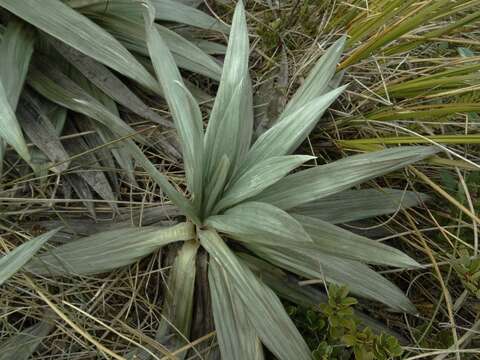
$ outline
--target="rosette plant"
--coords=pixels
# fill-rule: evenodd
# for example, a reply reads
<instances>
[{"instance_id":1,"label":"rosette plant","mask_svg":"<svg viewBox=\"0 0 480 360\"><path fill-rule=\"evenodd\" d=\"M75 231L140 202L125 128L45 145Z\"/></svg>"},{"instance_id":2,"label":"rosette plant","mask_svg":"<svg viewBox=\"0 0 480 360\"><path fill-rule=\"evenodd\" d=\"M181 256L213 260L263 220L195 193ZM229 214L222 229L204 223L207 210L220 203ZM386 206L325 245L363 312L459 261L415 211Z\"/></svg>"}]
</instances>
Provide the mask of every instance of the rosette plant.
<instances>
[{"instance_id":1,"label":"rosette plant","mask_svg":"<svg viewBox=\"0 0 480 360\"><path fill-rule=\"evenodd\" d=\"M311 359L310 351L285 310L277 294L295 301L305 292L300 287L287 281L285 274L347 285L357 295L381 302L398 311L415 312L415 308L400 289L370 268L369 264L399 267L415 267L419 264L406 254L392 247L351 232L337 225L393 212L400 208L415 205L420 199L413 193L390 189L376 190L348 190L363 182L436 154L435 148L418 146L393 148L378 152L355 155L332 163L300 169L314 157L292 154L306 138L329 106L344 91L345 86L331 89L329 84L334 75L344 42L343 37L330 47L292 98L275 124L252 142L253 117L252 90L248 72L249 40L243 5L240 0L236 8L219 88L205 131L199 106L185 86L172 56L163 38L153 25L154 9L148 1L143 1L147 44L157 77L169 106L182 148L187 186L185 194L179 191L143 157L131 140L126 144L170 199L184 214L185 220L170 228L151 226L139 228L124 228L99 233L55 247L34 257L25 267L29 272L46 276L60 276L70 274L98 274L131 264L169 244L180 243L169 274L168 287L162 308L163 313L156 340L170 350L181 348L189 338L195 311L196 282L207 282L219 348L223 359L262 359L264 346L279 359ZM196 276L196 263L200 252L208 254L208 278ZM138 357L149 358L149 353L139 352ZM175 353L182 359L186 352Z\"/></svg>"}]
</instances>

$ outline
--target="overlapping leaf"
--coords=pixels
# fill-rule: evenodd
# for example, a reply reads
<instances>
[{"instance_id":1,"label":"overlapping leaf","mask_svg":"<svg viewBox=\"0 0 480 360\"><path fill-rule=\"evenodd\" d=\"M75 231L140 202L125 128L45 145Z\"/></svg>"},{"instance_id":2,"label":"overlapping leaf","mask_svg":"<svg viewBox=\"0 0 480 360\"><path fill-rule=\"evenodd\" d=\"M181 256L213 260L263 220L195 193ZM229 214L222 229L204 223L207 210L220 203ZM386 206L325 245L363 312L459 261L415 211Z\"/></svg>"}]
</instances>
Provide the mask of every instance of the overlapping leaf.
<instances>
[{"instance_id":1,"label":"overlapping leaf","mask_svg":"<svg viewBox=\"0 0 480 360\"><path fill-rule=\"evenodd\" d=\"M262 346L257 337L255 331L246 314L244 306L232 287L232 285L224 269L215 260L211 260L209 264L209 271L208 275L212 301L212 306L219 345L223 359L242 360L246 359L259 360L263 359L263 353Z\"/></svg>"},{"instance_id":2,"label":"overlapping leaf","mask_svg":"<svg viewBox=\"0 0 480 360\"><path fill-rule=\"evenodd\" d=\"M417 262L399 250L379 242L356 234L322 220L306 216L298 215L292 215L303 227L312 239L314 244L322 252L347 259L351 259L366 263L400 267L415 267L420 265Z\"/></svg>"},{"instance_id":3,"label":"overlapping leaf","mask_svg":"<svg viewBox=\"0 0 480 360\"><path fill-rule=\"evenodd\" d=\"M201 112L198 105L184 85L181 76L169 50L153 23L154 10L150 5L145 12L146 31L147 37L147 43L151 58L159 81L163 90L177 130L179 134L181 145L182 145L186 176L190 191L193 193L194 201L200 204L201 200L203 183L203 128Z\"/></svg>"},{"instance_id":4,"label":"overlapping leaf","mask_svg":"<svg viewBox=\"0 0 480 360\"><path fill-rule=\"evenodd\" d=\"M234 207L219 215L210 216L205 222L220 232L225 233L234 238L242 241L266 243L272 245L286 246L289 247L298 243L311 243L312 241L310 237L299 222L284 211L269 204L257 202L245 202Z\"/></svg>"},{"instance_id":5,"label":"overlapping leaf","mask_svg":"<svg viewBox=\"0 0 480 360\"><path fill-rule=\"evenodd\" d=\"M361 263L325 254L320 251L313 251L312 249L272 247L258 244L249 244L248 247L258 255L272 263L278 266L301 276L311 279L325 280L346 285L354 293L367 298L382 302L391 308L412 313L417 313L415 307L397 286L392 283L367 266Z\"/></svg>"},{"instance_id":6,"label":"overlapping leaf","mask_svg":"<svg viewBox=\"0 0 480 360\"><path fill-rule=\"evenodd\" d=\"M372 189L348 190L307 203L295 208L291 209L292 213L313 217L335 224L344 223L352 221L360 220L371 217L394 213L399 210L415 206L428 199L427 195L410 191L405 191L385 188L380 190Z\"/></svg>"},{"instance_id":7,"label":"overlapping leaf","mask_svg":"<svg viewBox=\"0 0 480 360\"><path fill-rule=\"evenodd\" d=\"M287 176L254 198L255 201L267 202L283 209L289 209L340 192L365 181L401 168L435 154L438 150L434 147L410 146L393 148L371 153L356 155L325 165L315 167Z\"/></svg>"},{"instance_id":8,"label":"overlapping leaf","mask_svg":"<svg viewBox=\"0 0 480 360\"><path fill-rule=\"evenodd\" d=\"M225 153L233 164L240 164L250 145L253 128L252 93L248 69L249 45L248 33L243 5L240 0L237 4L232 24L228 46L219 87L206 132L205 139L205 146L207 177L210 179L220 160ZM231 136L232 131L235 137L235 142L222 141L223 137Z\"/></svg>"},{"instance_id":9,"label":"overlapping leaf","mask_svg":"<svg viewBox=\"0 0 480 360\"><path fill-rule=\"evenodd\" d=\"M159 87L157 82L124 46L119 43L116 39L103 29L87 18L59 0L42 0L42 5L38 6L37 0L0 0L0 5L31 24L85 54L128 77L132 78L152 91L158 91Z\"/></svg>"},{"instance_id":10,"label":"overlapping leaf","mask_svg":"<svg viewBox=\"0 0 480 360\"><path fill-rule=\"evenodd\" d=\"M237 258L215 231L207 230L199 232L201 244L228 275L232 282L235 293L241 300L251 322L261 340L279 360L295 359L304 360L311 359L310 351L277 297L271 290L258 280L256 276L245 266Z\"/></svg>"}]
</instances>

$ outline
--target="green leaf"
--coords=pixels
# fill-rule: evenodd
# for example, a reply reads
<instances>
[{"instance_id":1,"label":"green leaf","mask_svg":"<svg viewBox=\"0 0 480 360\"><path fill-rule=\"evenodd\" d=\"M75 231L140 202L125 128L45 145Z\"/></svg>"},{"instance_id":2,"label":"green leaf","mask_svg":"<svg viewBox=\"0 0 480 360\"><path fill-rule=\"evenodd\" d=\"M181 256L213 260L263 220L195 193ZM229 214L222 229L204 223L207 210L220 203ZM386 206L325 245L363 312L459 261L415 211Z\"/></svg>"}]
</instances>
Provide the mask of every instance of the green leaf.
<instances>
[{"instance_id":1,"label":"green leaf","mask_svg":"<svg viewBox=\"0 0 480 360\"><path fill-rule=\"evenodd\" d=\"M356 234L322 220L306 216L291 214L303 227L312 239L314 244L321 251L327 254L344 258L355 260L366 263L392 266L399 267L413 267L420 266L416 261L402 252L392 247ZM310 248L307 244L306 249Z\"/></svg>"},{"instance_id":2,"label":"green leaf","mask_svg":"<svg viewBox=\"0 0 480 360\"><path fill-rule=\"evenodd\" d=\"M131 264L157 250L161 247L173 242L189 240L195 237L194 226L190 223L182 223L168 228L151 227L137 228L126 228L98 233L60 246L51 250L32 260L26 267L28 271L39 274L48 275L75 274L93 274L105 272Z\"/></svg>"},{"instance_id":3,"label":"green leaf","mask_svg":"<svg viewBox=\"0 0 480 360\"><path fill-rule=\"evenodd\" d=\"M376 152L356 155L325 165L319 166L290 175L281 180L254 198L257 201L266 202L284 209L289 209L334 194L371 179L404 167L433 155L438 151L435 147L411 146L392 148Z\"/></svg>"},{"instance_id":4,"label":"green leaf","mask_svg":"<svg viewBox=\"0 0 480 360\"><path fill-rule=\"evenodd\" d=\"M49 239L57 233L61 229L55 229L34 238L17 247L16 248L0 258L0 286L23 267Z\"/></svg>"},{"instance_id":5,"label":"green leaf","mask_svg":"<svg viewBox=\"0 0 480 360\"><path fill-rule=\"evenodd\" d=\"M159 328L156 335L156 340L168 349L172 351L186 345L190 334L193 312L194 293L196 272L196 258L199 245L197 241L193 240L184 243L176 257L170 274L166 291L165 301L163 305L162 318ZM183 359L186 355L186 351L176 355L178 359Z\"/></svg>"},{"instance_id":6,"label":"green leaf","mask_svg":"<svg viewBox=\"0 0 480 360\"><path fill-rule=\"evenodd\" d=\"M250 80L248 72L249 42L247 26L242 1L239 1L236 6L226 55L219 87L213 108L211 112L205 138L205 145L207 176L210 179L222 156L226 154L233 165L241 162L249 148L253 129L252 93ZM235 135L235 142L227 142L221 140Z\"/></svg>"},{"instance_id":7,"label":"green leaf","mask_svg":"<svg viewBox=\"0 0 480 360\"><path fill-rule=\"evenodd\" d=\"M262 160L275 156L279 156L291 154L306 138L313 129L317 122L330 105L343 91L346 87L340 87L326 94L316 98L287 116L261 135L258 139L252 146L241 168L240 174L241 174Z\"/></svg>"},{"instance_id":8,"label":"green leaf","mask_svg":"<svg viewBox=\"0 0 480 360\"><path fill-rule=\"evenodd\" d=\"M203 188L203 129L202 116L198 105L193 97L185 87L177 67L167 46L154 25L153 20L153 9L150 7L145 10L145 25L147 37L147 43L150 54L156 73L161 85L180 138L180 142L182 146L187 183L196 203L201 203L202 192Z\"/></svg>"},{"instance_id":9,"label":"green leaf","mask_svg":"<svg viewBox=\"0 0 480 360\"><path fill-rule=\"evenodd\" d=\"M261 340L279 360L289 360L293 359L304 360L311 360L311 355L307 345L286 312L277 296L256 277L246 266L241 263L215 231L211 230L201 230L199 234L201 244L228 275L230 279L236 294L242 302L249 319Z\"/></svg>"},{"instance_id":10,"label":"green leaf","mask_svg":"<svg viewBox=\"0 0 480 360\"><path fill-rule=\"evenodd\" d=\"M0 360L26 360L31 359L31 357L44 338L53 330L54 324L48 321L42 320L36 324L27 328L18 334L11 337L0 343Z\"/></svg>"},{"instance_id":11,"label":"green leaf","mask_svg":"<svg viewBox=\"0 0 480 360\"><path fill-rule=\"evenodd\" d=\"M223 214L209 217L206 221L206 224L213 227L220 232L226 233L233 238L243 241L248 241L265 243L273 245L285 246L289 247L299 243L312 243L311 239L298 221L293 218L286 212L269 204L256 202L247 202L238 205L228 210Z\"/></svg>"},{"instance_id":12,"label":"green leaf","mask_svg":"<svg viewBox=\"0 0 480 360\"><path fill-rule=\"evenodd\" d=\"M224 359L241 360L247 359L258 360L263 359L263 350L255 331L246 314L245 307L232 287L232 282L225 271L218 262L212 259L209 264L209 270L208 274L212 303L212 307L217 335L218 340L221 353Z\"/></svg>"},{"instance_id":13,"label":"green leaf","mask_svg":"<svg viewBox=\"0 0 480 360\"><path fill-rule=\"evenodd\" d=\"M385 188L380 190L374 189L349 190L310 202L291 209L292 213L313 217L335 224L359 220L372 217L395 213L400 210L416 206L428 200L428 196L424 194L411 191L398 190Z\"/></svg>"},{"instance_id":14,"label":"green leaf","mask_svg":"<svg viewBox=\"0 0 480 360\"><path fill-rule=\"evenodd\" d=\"M147 88L155 92L159 90L158 84L155 80L130 52L123 47L113 36L87 18L71 8L59 0L42 0L42 5L38 6L37 0L0 0L0 5L31 24L85 54L128 77L138 82Z\"/></svg>"},{"instance_id":15,"label":"green leaf","mask_svg":"<svg viewBox=\"0 0 480 360\"><path fill-rule=\"evenodd\" d=\"M299 247L292 248L272 247L253 243L246 246L259 256L272 263L291 272L309 279L326 279L327 281L345 285L351 290L351 292L363 297L382 302L394 309L411 313L417 313L415 307L402 292L399 288L363 263L358 262L337 257L325 254L319 250L315 251L311 249L302 249Z\"/></svg>"},{"instance_id":16,"label":"green leaf","mask_svg":"<svg viewBox=\"0 0 480 360\"><path fill-rule=\"evenodd\" d=\"M327 92L329 87L329 83L332 79L336 71L337 64L339 63L342 52L345 45L346 36L343 36L334 43L320 59L309 73L304 82L287 104L285 109L281 115L281 119L291 115L317 97L321 96Z\"/></svg>"},{"instance_id":17,"label":"green leaf","mask_svg":"<svg viewBox=\"0 0 480 360\"><path fill-rule=\"evenodd\" d=\"M228 188L222 198L216 206L214 212L215 214L221 211L256 195L271 185L275 183L284 177L293 170L305 162L314 159L315 157L303 155L291 155L289 156L277 156L262 160L244 173L232 184L228 186Z\"/></svg>"}]
</instances>

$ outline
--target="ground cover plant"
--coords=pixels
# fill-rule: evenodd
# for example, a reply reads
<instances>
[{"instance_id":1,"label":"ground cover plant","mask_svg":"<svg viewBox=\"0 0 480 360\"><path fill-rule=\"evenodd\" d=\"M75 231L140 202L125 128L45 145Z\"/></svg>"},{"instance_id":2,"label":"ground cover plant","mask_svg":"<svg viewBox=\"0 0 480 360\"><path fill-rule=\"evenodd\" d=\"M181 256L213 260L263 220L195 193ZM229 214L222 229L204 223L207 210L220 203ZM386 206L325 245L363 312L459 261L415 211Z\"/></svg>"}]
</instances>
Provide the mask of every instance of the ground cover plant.
<instances>
[{"instance_id":1,"label":"ground cover plant","mask_svg":"<svg viewBox=\"0 0 480 360\"><path fill-rule=\"evenodd\" d=\"M407 327L417 346L405 349L403 357L416 352L434 353L441 359L449 350L435 353L435 347L456 349L471 343L474 332L453 327L441 332L433 320L428 324L422 302L416 299L416 306L392 283L368 266L401 276L398 282L407 288L401 277L419 272L425 276L433 265L439 283L445 285L436 260L445 262L448 252L433 251L417 227L427 216L404 209L425 203L427 196L416 191L406 191L397 170L409 166L410 183L421 180L420 189L455 194L448 199L454 212L458 210L469 218L475 217L465 195L465 188L456 184L446 166L458 166L462 171L476 167L474 161L455 152L452 160L439 155L439 149L450 155L452 150L436 146L403 146L380 150L386 144L423 142L437 144L438 135L417 136L419 129L413 124L399 130L410 131L409 137L382 137L374 139L340 139L335 142L340 148L357 149L364 153L333 162L294 153L311 132L310 147L318 148L319 128L328 132L331 125L321 114L341 95L351 106L358 90L350 91L356 70L340 71L368 59L375 49L361 56L358 50L350 50L356 36L345 37L330 33L329 46L311 68L302 84L285 99L280 83L285 74L275 75L276 85L255 78L255 98L249 76L249 59L262 69L258 76L286 67L281 52L293 46L288 30L296 25L273 24L272 29L258 28L263 47L252 57L242 4L237 4L221 79L214 102L205 104L193 88L182 80L162 33L152 24L156 15L151 2L135 3L145 29L145 46L178 134L177 150L183 154L183 164L158 159L157 150L150 142L159 140L159 133L151 131L145 139L141 132L111 127L114 141L139 166L124 172L131 182L121 202L108 197L105 201L79 196L83 206L65 205L54 193L62 194L63 176L28 175L18 180L7 170L4 194L10 194L3 211L6 255L2 259L2 298L6 309L3 354L6 358L31 336L23 356L78 358L95 358L97 352L111 358L217 358L221 352L223 358L328 358L340 337L331 335L327 343L307 345L301 323L291 321L277 295L288 303L312 306L326 300L319 290L325 282L346 284L355 296L376 301L382 321L401 322L402 313L416 314L416 327ZM447 287L442 288L446 301L446 310L439 301L431 319L439 313L449 319L468 313L476 284L476 263L468 237L476 230L461 223L463 231L454 238L464 245L459 262L446 262L461 279L466 292L455 314L450 312ZM376 335L353 327L348 320L349 337L339 339L348 350L343 356L397 356L401 353L387 335ZM403 120L399 114L413 114L397 106L389 106L388 115L382 110L362 111L363 116L345 116L346 108L335 107L332 113L342 134L367 133L384 121ZM383 230L404 215L407 232L400 237L418 236L421 241L407 241L415 258L363 235L387 237ZM302 16L301 27L312 10L323 11L329 8L307 1L277 7L247 3L248 14L266 15L259 10ZM97 120L112 112L111 102L102 105L99 100L78 108L65 100L62 106ZM24 194L30 192L23 184L37 183L35 191L55 191L50 199L25 201ZM460 15L473 1L454 9L438 3L439 16ZM418 100L419 93L407 94L413 86L407 81L399 98L407 97L407 108ZM380 186L365 189L357 185L392 171L395 175L381 179ZM270 87L268 107L257 104L263 81ZM423 173L442 165L442 187L436 186L436 179ZM372 226L364 219L393 213L385 224ZM358 316L378 332L390 330L362 314ZM95 99L103 99L105 93L89 86L85 92ZM421 78L425 89L444 75ZM41 233L27 242L21 227L31 226L30 234ZM232 11L232 3L215 4L218 11ZM414 110L415 116L427 112L432 116L432 105ZM117 173L113 168L91 168L93 173ZM27 213L19 220L20 208L12 199L26 205ZM341 7L332 7L355 19L358 14ZM467 141L455 134L446 140L452 143ZM457 102L455 111L476 111ZM448 224L437 226L448 229L459 220L451 217ZM96 153L107 146L97 143L89 153ZM412 2L399 9L411 11L418 3ZM402 52L421 44L403 44ZM395 334L405 346L405 333ZM366 116L373 128L362 127ZM438 99L425 99L427 104L438 104ZM333 287L330 295L346 292ZM268 70L277 57L280 65ZM425 167L408 165L421 160ZM452 99L441 90L439 98ZM467 82L459 82L454 85L461 89ZM322 305L323 315L332 312ZM353 24L363 24L360 15ZM339 19L332 15L330 26ZM318 31L307 27L304 33ZM422 23L411 23L410 30ZM116 220L108 219L113 210ZM372 106L366 100L360 106Z\"/></svg>"}]
</instances>

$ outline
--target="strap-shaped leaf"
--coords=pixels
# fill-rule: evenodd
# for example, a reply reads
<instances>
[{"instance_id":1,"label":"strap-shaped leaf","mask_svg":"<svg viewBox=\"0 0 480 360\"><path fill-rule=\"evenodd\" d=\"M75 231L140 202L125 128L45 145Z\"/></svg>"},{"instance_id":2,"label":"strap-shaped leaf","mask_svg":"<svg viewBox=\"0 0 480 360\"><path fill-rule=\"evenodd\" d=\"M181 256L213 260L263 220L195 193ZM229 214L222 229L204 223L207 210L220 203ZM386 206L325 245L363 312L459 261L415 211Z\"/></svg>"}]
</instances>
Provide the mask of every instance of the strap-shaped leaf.
<instances>
[{"instance_id":1,"label":"strap-shaped leaf","mask_svg":"<svg viewBox=\"0 0 480 360\"><path fill-rule=\"evenodd\" d=\"M49 239L57 233L61 229L55 229L34 238L17 247L16 248L0 258L0 286L23 267Z\"/></svg>"},{"instance_id":2,"label":"strap-shaped leaf","mask_svg":"<svg viewBox=\"0 0 480 360\"><path fill-rule=\"evenodd\" d=\"M304 228L320 251L339 257L355 260L366 263L392 266L399 267L411 267L420 266L417 262L407 255L396 249L381 242L369 239L319 219L300 215L292 215Z\"/></svg>"},{"instance_id":3,"label":"strap-shaped leaf","mask_svg":"<svg viewBox=\"0 0 480 360\"><path fill-rule=\"evenodd\" d=\"M183 223L167 228L152 227L136 228L126 228L98 233L79 240L70 242L53 249L32 260L26 267L28 271L39 274L49 275L72 274L94 274L108 271L131 264L155 251L161 247L173 242L189 240L195 237L193 224L189 223Z\"/></svg>"},{"instance_id":4,"label":"strap-shaped leaf","mask_svg":"<svg viewBox=\"0 0 480 360\"><path fill-rule=\"evenodd\" d=\"M209 269L208 276L212 302L212 306L217 336L221 353L224 359L239 360L249 359L256 360L264 359L263 354L262 346L257 337L254 328L250 322L245 311L245 307L232 287L232 282L225 271L217 261L212 259L209 264Z\"/></svg>"},{"instance_id":5,"label":"strap-shaped leaf","mask_svg":"<svg viewBox=\"0 0 480 360\"><path fill-rule=\"evenodd\" d=\"M248 248L264 259L278 266L301 276L311 279L325 280L346 285L350 290L357 295L381 302L397 310L413 313L417 312L414 306L398 287L364 264L358 262L337 257L325 254L320 251L314 251L311 249L273 247L256 244L248 244Z\"/></svg>"},{"instance_id":6,"label":"strap-shaped leaf","mask_svg":"<svg viewBox=\"0 0 480 360\"><path fill-rule=\"evenodd\" d=\"M285 109L281 115L281 120L292 114L297 110L301 108L315 98L324 94L328 91L329 83L335 74L337 65L339 62L345 43L346 38L344 35L334 43L320 59L309 73L304 82L287 104Z\"/></svg>"},{"instance_id":7,"label":"strap-shaped leaf","mask_svg":"<svg viewBox=\"0 0 480 360\"><path fill-rule=\"evenodd\" d=\"M146 44L146 37L142 12L142 7L136 2L123 3L125 9L119 9L106 4L96 11L92 12L88 11L85 15L94 20L123 44L129 50L149 57L149 53ZM204 75L216 80L220 79L221 71L221 67L215 60L196 45L192 41L188 40L183 36L159 24L154 25L171 51L177 65L182 68Z\"/></svg>"},{"instance_id":8,"label":"strap-shaped leaf","mask_svg":"<svg viewBox=\"0 0 480 360\"><path fill-rule=\"evenodd\" d=\"M167 121L152 110L134 93L119 79L115 75L112 71L102 64L71 47L51 37L49 40L63 57L64 57L87 78L100 89L120 104L142 117L157 123L168 127L172 126L171 122Z\"/></svg>"},{"instance_id":9,"label":"strap-shaped leaf","mask_svg":"<svg viewBox=\"0 0 480 360\"><path fill-rule=\"evenodd\" d=\"M237 254L248 267L257 275L261 278L263 282L273 290L279 297L304 307L315 307L322 303L328 302L328 297L325 293L321 291L315 286L310 286L300 285L297 278L289 274L267 262L251 255L242 252ZM355 316L359 318L363 323L379 334L383 333L387 333L407 342L401 335L395 332L384 324L373 318L359 311L355 311Z\"/></svg>"},{"instance_id":10,"label":"strap-shaped leaf","mask_svg":"<svg viewBox=\"0 0 480 360\"><path fill-rule=\"evenodd\" d=\"M0 344L0 360L29 360L38 346L43 340L50 333L54 327L54 324L45 320L43 320L38 323L29 327L18 334L9 338L1 343Z\"/></svg>"},{"instance_id":11,"label":"strap-shaped leaf","mask_svg":"<svg viewBox=\"0 0 480 360\"><path fill-rule=\"evenodd\" d=\"M20 20L14 18L9 21L2 38L0 49L1 56L0 61L0 78L5 89L8 101L13 109L16 109L21 91L22 91L32 55L34 50L34 34L29 25Z\"/></svg>"},{"instance_id":12,"label":"strap-shaped leaf","mask_svg":"<svg viewBox=\"0 0 480 360\"><path fill-rule=\"evenodd\" d=\"M289 209L342 191L368 180L399 169L433 155L438 151L435 147L409 146L388 149L376 152L356 155L325 165L319 166L290 175L281 180L256 197L255 201L267 202L283 209Z\"/></svg>"},{"instance_id":13,"label":"strap-shaped leaf","mask_svg":"<svg viewBox=\"0 0 480 360\"><path fill-rule=\"evenodd\" d=\"M29 75L28 82L36 91L50 100L60 105L92 118L102 123L120 136L130 136L136 132L122 120L110 112L99 102L91 96L78 85L58 69L52 68L47 59L37 57L35 65L31 70ZM142 139L138 135L136 139Z\"/></svg>"},{"instance_id":14,"label":"strap-shaped leaf","mask_svg":"<svg viewBox=\"0 0 480 360\"><path fill-rule=\"evenodd\" d=\"M373 189L348 190L308 203L302 205L298 207L291 209L292 213L313 217L332 223L336 224L359 220L372 217L395 213L396 211L416 206L428 200L428 196L421 193L386 188L381 190Z\"/></svg>"},{"instance_id":15,"label":"strap-shaped leaf","mask_svg":"<svg viewBox=\"0 0 480 360\"><path fill-rule=\"evenodd\" d=\"M145 16L145 28L148 47L154 68L161 85L177 130L178 131L183 152L187 182L196 202L201 203L203 180L203 126L201 113L198 105L184 85L181 76L169 50L167 46L154 25L154 10L151 5L146 7Z\"/></svg>"},{"instance_id":16,"label":"strap-shaped leaf","mask_svg":"<svg viewBox=\"0 0 480 360\"><path fill-rule=\"evenodd\" d=\"M225 233L234 238L241 241L266 243L267 244L290 247L297 243L307 243L312 244L312 240L299 222L284 211L269 204L257 202L245 202L227 210L224 214L212 216L207 219L206 223L220 232Z\"/></svg>"},{"instance_id":17,"label":"strap-shaped leaf","mask_svg":"<svg viewBox=\"0 0 480 360\"><path fill-rule=\"evenodd\" d=\"M277 296L252 273L247 266L243 265L214 230L204 230L199 232L201 244L228 275L231 280L235 293L241 300L251 322L261 340L279 360L289 360L293 359L304 360L311 359L310 350L286 312Z\"/></svg>"},{"instance_id":18,"label":"strap-shaped leaf","mask_svg":"<svg viewBox=\"0 0 480 360\"><path fill-rule=\"evenodd\" d=\"M226 185L230 168L230 162L228 157L225 154L220 161L217 168L213 174L212 180L208 184L205 190L205 199L206 203L204 209L204 216L205 216L211 213L217 201L223 193L225 185Z\"/></svg>"},{"instance_id":19,"label":"strap-shaped leaf","mask_svg":"<svg viewBox=\"0 0 480 360\"><path fill-rule=\"evenodd\" d=\"M156 335L156 340L170 350L174 351L185 345L190 335L192 317L196 271L196 258L199 244L195 239L184 243L176 257L169 277L162 314L162 319ZM184 359L187 352L185 351L176 355L179 360Z\"/></svg>"},{"instance_id":20,"label":"strap-shaped leaf","mask_svg":"<svg viewBox=\"0 0 480 360\"><path fill-rule=\"evenodd\" d=\"M33 32L29 29L28 25L19 20L13 19L9 22L3 35L0 50L1 57L0 64L0 153L4 153L5 149L5 143L10 144L24 160L29 161L30 157L24 137L15 114L20 94L23 88L33 51L34 39ZM0 162L3 162L3 156L0 156Z\"/></svg>"},{"instance_id":21,"label":"strap-shaped leaf","mask_svg":"<svg viewBox=\"0 0 480 360\"><path fill-rule=\"evenodd\" d=\"M252 93L250 80L248 72L249 42L245 13L242 1L238 1L232 23L232 27L219 88L210 117L205 137L206 161L209 178L211 176L222 156L226 154L233 164L238 164L244 157L250 145L253 126ZM218 141L230 136L232 131L235 136L235 142Z\"/></svg>"},{"instance_id":22,"label":"strap-shaped leaf","mask_svg":"<svg viewBox=\"0 0 480 360\"><path fill-rule=\"evenodd\" d=\"M78 50L141 84L152 91L158 91L159 87L156 81L128 50L106 31L84 16L62 2L58 0L42 0L41 7L36 0L0 0L0 5L36 27Z\"/></svg>"},{"instance_id":23,"label":"strap-shaped leaf","mask_svg":"<svg viewBox=\"0 0 480 360\"><path fill-rule=\"evenodd\" d=\"M330 105L343 91L346 87L340 87L311 101L284 118L260 136L257 141L253 144L241 168L240 174L241 174L262 160L275 156L279 156L291 154L306 138L312 130L317 122Z\"/></svg>"},{"instance_id":24,"label":"strap-shaped leaf","mask_svg":"<svg viewBox=\"0 0 480 360\"><path fill-rule=\"evenodd\" d=\"M165 21L169 21L181 23L189 25L208 30L213 30L226 33L229 31L229 27L218 20L199 10L194 7L182 4L177 1L165 0L151 0L156 10L156 19Z\"/></svg>"},{"instance_id":25,"label":"strap-shaped leaf","mask_svg":"<svg viewBox=\"0 0 480 360\"><path fill-rule=\"evenodd\" d=\"M115 132L117 136L126 136L131 134L130 127L123 122L117 115L112 113L108 109L59 71L44 69L50 76L47 76L41 71L34 69L29 76L29 83L40 93L52 101L74 111L81 113L98 121ZM122 144L137 161L161 187L168 196L192 221L199 222L198 216L196 211L190 202L171 185L167 177L160 173L133 141L129 140L125 140Z\"/></svg>"},{"instance_id":26,"label":"strap-shaped leaf","mask_svg":"<svg viewBox=\"0 0 480 360\"><path fill-rule=\"evenodd\" d=\"M229 186L222 198L215 208L214 213L217 213L224 209L241 202L258 194L263 190L281 179L293 170L305 162L315 158L315 157L303 155L292 155L290 156L277 156L266 159L253 166L239 177L233 184Z\"/></svg>"}]
</instances>

